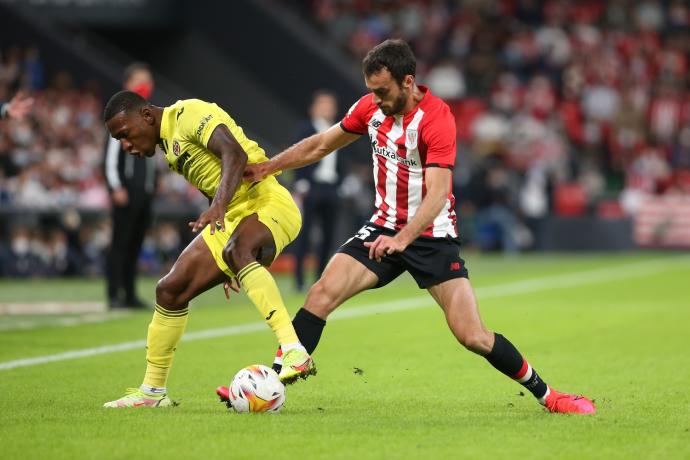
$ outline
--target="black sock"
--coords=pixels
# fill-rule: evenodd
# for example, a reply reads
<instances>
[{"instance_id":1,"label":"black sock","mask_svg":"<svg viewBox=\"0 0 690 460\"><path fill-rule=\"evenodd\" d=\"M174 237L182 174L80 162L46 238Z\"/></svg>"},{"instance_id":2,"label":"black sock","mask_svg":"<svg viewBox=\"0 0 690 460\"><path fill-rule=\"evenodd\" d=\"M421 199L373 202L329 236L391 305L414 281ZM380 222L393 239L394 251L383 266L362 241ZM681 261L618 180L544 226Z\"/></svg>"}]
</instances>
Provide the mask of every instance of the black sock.
<instances>
[{"instance_id":1,"label":"black sock","mask_svg":"<svg viewBox=\"0 0 690 460\"><path fill-rule=\"evenodd\" d=\"M517 381L527 389L538 399L542 398L547 392L547 386L537 373L521 355L511 342L500 334L494 332L495 338L495 343L490 353L484 356L492 366L504 374Z\"/></svg>"},{"instance_id":2,"label":"black sock","mask_svg":"<svg viewBox=\"0 0 690 460\"><path fill-rule=\"evenodd\" d=\"M313 353L317 346L326 323L327 322L302 307L294 317L292 323L299 340L309 354ZM280 364L274 362L272 368L279 373L282 367Z\"/></svg>"}]
</instances>

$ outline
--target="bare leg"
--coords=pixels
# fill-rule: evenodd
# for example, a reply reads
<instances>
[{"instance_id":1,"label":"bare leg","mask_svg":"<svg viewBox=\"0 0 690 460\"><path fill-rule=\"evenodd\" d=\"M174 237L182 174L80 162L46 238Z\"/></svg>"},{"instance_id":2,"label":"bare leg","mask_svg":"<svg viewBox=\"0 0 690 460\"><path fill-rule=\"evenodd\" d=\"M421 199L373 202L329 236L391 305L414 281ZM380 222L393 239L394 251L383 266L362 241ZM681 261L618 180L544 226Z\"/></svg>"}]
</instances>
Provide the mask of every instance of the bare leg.
<instances>
[{"instance_id":1,"label":"bare leg","mask_svg":"<svg viewBox=\"0 0 690 460\"><path fill-rule=\"evenodd\" d=\"M428 291L443 310L449 327L458 341L469 350L483 356L487 355L494 346L494 334L486 329L480 317L475 296L469 280L465 278L455 278L429 288Z\"/></svg>"},{"instance_id":2,"label":"bare leg","mask_svg":"<svg viewBox=\"0 0 690 460\"><path fill-rule=\"evenodd\" d=\"M170 271L156 285L156 303L166 309L174 311L185 309L191 300L207 290L225 281L228 277L218 267L211 253L202 236L198 235L180 255Z\"/></svg>"},{"instance_id":3,"label":"bare leg","mask_svg":"<svg viewBox=\"0 0 690 460\"><path fill-rule=\"evenodd\" d=\"M322 276L312 287L309 291L305 302L304 309L324 320L339 306L347 300L362 291L374 287L378 281L378 277L348 254L336 253L327 265Z\"/></svg>"}]
</instances>

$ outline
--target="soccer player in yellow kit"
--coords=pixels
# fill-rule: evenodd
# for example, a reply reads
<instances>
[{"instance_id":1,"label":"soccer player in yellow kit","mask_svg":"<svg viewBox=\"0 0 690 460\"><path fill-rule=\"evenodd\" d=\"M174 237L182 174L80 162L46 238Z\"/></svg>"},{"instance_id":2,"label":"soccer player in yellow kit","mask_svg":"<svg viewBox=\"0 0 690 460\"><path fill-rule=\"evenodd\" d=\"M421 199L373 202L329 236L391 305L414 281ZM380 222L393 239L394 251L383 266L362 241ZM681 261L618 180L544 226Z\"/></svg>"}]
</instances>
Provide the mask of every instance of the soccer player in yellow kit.
<instances>
[{"instance_id":1,"label":"soccer player in yellow kit","mask_svg":"<svg viewBox=\"0 0 690 460\"><path fill-rule=\"evenodd\" d=\"M272 175L254 183L242 182L242 175L246 165L267 161L266 155L257 143L247 138L242 130L228 114L215 104L193 99L183 100L164 108L153 106L135 92L122 91L112 96L104 109L104 120L112 137L119 140L127 154L152 157L158 144L162 148L170 168L183 176L209 199L210 205L190 226L193 232L202 232L183 251L169 272L157 283L155 310L147 334L147 366L143 384L119 399L105 403L105 407L161 407L175 405L167 395L166 385L175 350L187 323L189 301L203 292L236 277L249 297L276 335L282 349L284 366L279 376L284 383L289 383L317 372L312 359L298 340L274 279L266 268L297 235L301 226L301 215L289 192Z\"/></svg>"}]
</instances>

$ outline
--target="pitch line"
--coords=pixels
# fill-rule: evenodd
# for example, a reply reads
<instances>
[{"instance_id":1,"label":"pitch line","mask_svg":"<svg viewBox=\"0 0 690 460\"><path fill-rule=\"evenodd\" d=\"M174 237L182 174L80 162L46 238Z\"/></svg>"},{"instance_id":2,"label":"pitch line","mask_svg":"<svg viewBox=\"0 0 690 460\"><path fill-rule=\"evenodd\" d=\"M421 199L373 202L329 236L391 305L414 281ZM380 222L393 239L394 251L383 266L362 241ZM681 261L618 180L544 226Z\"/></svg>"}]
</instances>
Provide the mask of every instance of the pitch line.
<instances>
[{"instance_id":1,"label":"pitch line","mask_svg":"<svg viewBox=\"0 0 690 460\"><path fill-rule=\"evenodd\" d=\"M70 327L89 323L92 324L101 323L133 315L132 311L115 311L113 312L86 314L73 317L52 318L49 320L30 320L10 321L6 324L0 324L0 332L23 330L31 330L43 327Z\"/></svg>"},{"instance_id":2,"label":"pitch line","mask_svg":"<svg viewBox=\"0 0 690 460\"><path fill-rule=\"evenodd\" d=\"M475 288L478 299L482 300L573 287L590 284L602 283L643 276L673 269L681 263L687 263L689 259L685 257L670 257L620 266L607 267L560 275L549 276L491 286ZM13 360L0 363L0 371L95 356L99 355L145 348L146 344L145 339L116 344L70 351L49 355ZM366 304L362 306L334 312L329 321L392 313L428 307L435 304L429 295L424 295L373 304ZM213 338L246 334L267 330L264 321L245 324L186 333L181 341L188 342Z\"/></svg>"},{"instance_id":3,"label":"pitch line","mask_svg":"<svg viewBox=\"0 0 690 460\"><path fill-rule=\"evenodd\" d=\"M102 302L50 302L43 302L34 303L24 302L0 303L0 315L23 315L46 314L66 314L75 313L92 314L105 313L107 309L106 305Z\"/></svg>"}]
</instances>

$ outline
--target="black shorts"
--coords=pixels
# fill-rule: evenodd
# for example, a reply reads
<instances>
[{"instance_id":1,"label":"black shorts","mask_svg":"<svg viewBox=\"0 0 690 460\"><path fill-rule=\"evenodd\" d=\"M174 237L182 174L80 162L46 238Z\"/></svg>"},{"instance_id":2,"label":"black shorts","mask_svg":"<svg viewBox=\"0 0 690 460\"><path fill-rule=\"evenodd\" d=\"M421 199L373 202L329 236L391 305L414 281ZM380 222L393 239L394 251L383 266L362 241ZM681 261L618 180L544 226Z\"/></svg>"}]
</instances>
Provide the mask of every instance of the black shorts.
<instances>
[{"instance_id":1,"label":"black shorts","mask_svg":"<svg viewBox=\"0 0 690 460\"><path fill-rule=\"evenodd\" d=\"M427 288L448 280L456 278L468 278L468 273L464 260L459 256L460 244L459 238L441 238L419 237L415 240L402 252L383 257L381 263L369 258L369 248L364 246L364 242L373 242L380 235L393 236L397 233L392 230L367 222L356 234L342 245L337 252L350 255L378 276L378 282L375 288L385 286L405 271L409 272L420 288Z\"/></svg>"}]
</instances>

